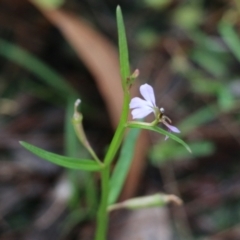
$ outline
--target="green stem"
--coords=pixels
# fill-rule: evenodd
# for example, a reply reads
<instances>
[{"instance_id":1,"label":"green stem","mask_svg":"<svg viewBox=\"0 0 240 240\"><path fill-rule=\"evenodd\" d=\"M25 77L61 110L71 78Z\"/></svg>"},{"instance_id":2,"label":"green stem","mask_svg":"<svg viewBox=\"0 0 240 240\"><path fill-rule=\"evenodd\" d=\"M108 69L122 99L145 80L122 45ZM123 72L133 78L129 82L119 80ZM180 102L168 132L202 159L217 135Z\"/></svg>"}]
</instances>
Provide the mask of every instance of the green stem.
<instances>
[{"instance_id":1,"label":"green stem","mask_svg":"<svg viewBox=\"0 0 240 240\"><path fill-rule=\"evenodd\" d=\"M127 91L124 95L124 100L122 113L119 124L110 145L104 160L105 167L104 168L101 172L101 194L102 192L99 209L97 215L97 228L95 238L95 240L106 240L107 231L108 225L108 213L107 209L108 205L109 183L110 164L113 160L119 148L121 143L124 136L125 125L127 121L128 115L129 105L129 101L130 97L128 92Z\"/></svg>"},{"instance_id":2,"label":"green stem","mask_svg":"<svg viewBox=\"0 0 240 240\"><path fill-rule=\"evenodd\" d=\"M107 231L108 223L108 214L107 209L108 203L109 183L109 177L110 167L108 164L101 172L101 196L101 201L97 215L97 228L95 238L95 240L106 240Z\"/></svg>"},{"instance_id":3,"label":"green stem","mask_svg":"<svg viewBox=\"0 0 240 240\"><path fill-rule=\"evenodd\" d=\"M123 108L121 118L118 126L114 136L112 140L107 153L104 160L104 164L109 165L113 160L120 146L124 136L125 127L128 118L129 106L130 97L128 92L125 92L124 97Z\"/></svg>"}]
</instances>

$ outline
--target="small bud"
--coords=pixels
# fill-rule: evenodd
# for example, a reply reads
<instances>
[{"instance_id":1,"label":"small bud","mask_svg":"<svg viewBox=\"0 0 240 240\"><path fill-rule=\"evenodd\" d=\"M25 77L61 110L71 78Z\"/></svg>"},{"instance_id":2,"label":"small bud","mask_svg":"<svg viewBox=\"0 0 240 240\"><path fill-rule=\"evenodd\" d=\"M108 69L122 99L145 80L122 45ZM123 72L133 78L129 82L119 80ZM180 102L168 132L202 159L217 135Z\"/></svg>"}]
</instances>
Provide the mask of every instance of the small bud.
<instances>
[{"instance_id":1,"label":"small bud","mask_svg":"<svg viewBox=\"0 0 240 240\"><path fill-rule=\"evenodd\" d=\"M134 79L138 77L140 73L139 69L136 69L131 76L131 78L135 78Z\"/></svg>"},{"instance_id":2,"label":"small bud","mask_svg":"<svg viewBox=\"0 0 240 240\"><path fill-rule=\"evenodd\" d=\"M75 101L74 108L73 121L77 122L81 122L83 117L82 116L82 115L79 111L78 113L78 109L77 109L81 102L81 101L82 100L78 99Z\"/></svg>"},{"instance_id":3,"label":"small bud","mask_svg":"<svg viewBox=\"0 0 240 240\"><path fill-rule=\"evenodd\" d=\"M132 74L133 75L130 75L127 79L127 83L130 88L131 86L134 82L137 77L138 77L140 72L139 71L137 68Z\"/></svg>"}]
</instances>

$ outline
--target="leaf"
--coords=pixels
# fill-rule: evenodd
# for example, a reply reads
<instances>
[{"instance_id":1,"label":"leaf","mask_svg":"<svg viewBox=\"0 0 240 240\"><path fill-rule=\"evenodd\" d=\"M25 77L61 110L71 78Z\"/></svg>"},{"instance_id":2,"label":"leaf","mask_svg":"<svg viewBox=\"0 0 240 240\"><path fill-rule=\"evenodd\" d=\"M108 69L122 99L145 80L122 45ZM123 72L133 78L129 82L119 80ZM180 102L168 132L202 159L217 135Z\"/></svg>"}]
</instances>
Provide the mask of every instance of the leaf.
<instances>
[{"instance_id":1,"label":"leaf","mask_svg":"<svg viewBox=\"0 0 240 240\"><path fill-rule=\"evenodd\" d=\"M233 54L238 59L236 60L240 61L240 39L236 31L235 31L230 23L226 21L222 21L219 26L219 31L223 39L230 49Z\"/></svg>"},{"instance_id":2,"label":"leaf","mask_svg":"<svg viewBox=\"0 0 240 240\"><path fill-rule=\"evenodd\" d=\"M215 104L211 105L209 105L205 106L194 112L188 117L181 122L178 126L183 134L186 134L193 130L195 128L199 127L199 126L215 119L219 113Z\"/></svg>"},{"instance_id":3,"label":"leaf","mask_svg":"<svg viewBox=\"0 0 240 240\"><path fill-rule=\"evenodd\" d=\"M172 139L181 144L191 153L191 150L189 146L182 140L173 134L162 129L156 126L143 125L145 124L140 122L138 123L128 123L127 127L128 126L130 128L138 128L154 131L167 136Z\"/></svg>"},{"instance_id":4,"label":"leaf","mask_svg":"<svg viewBox=\"0 0 240 240\"><path fill-rule=\"evenodd\" d=\"M191 54L191 58L204 69L210 73L217 77L224 75L227 71L226 63L225 62L223 56L222 58L220 54L213 53L215 52L207 51L206 49L202 49L201 48L197 49L194 49Z\"/></svg>"},{"instance_id":5,"label":"leaf","mask_svg":"<svg viewBox=\"0 0 240 240\"><path fill-rule=\"evenodd\" d=\"M120 61L120 70L121 74L122 82L123 89L125 89L127 85L126 83L127 79L130 75L129 59L127 42L123 18L120 6L118 6L116 12L117 18L118 36L119 55Z\"/></svg>"},{"instance_id":6,"label":"leaf","mask_svg":"<svg viewBox=\"0 0 240 240\"><path fill-rule=\"evenodd\" d=\"M192 150L193 154L189 154L179 145L175 142L171 141L172 142L167 142L157 144L152 148L150 153L151 159L153 164L159 166L159 164L161 164L171 160L187 160L205 156L207 156L213 153L215 149L213 144L212 142L204 141L193 142L189 143L189 145Z\"/></svg>"},{"instance_id":7,"label":"leaf","mask_svg":"<svg viewBox=\"0 0 240 240\"><path fill-rule=\"evenodd\" d=\"M22 141L20 141L20 144L25 148L36 155L57 165L68 168L75 169L79 169L87 171L98 171L102 169L102 166L101 166L96 162L92 160L90 160L74 158L63 156L49 152Z\"/></svg>"},{"instance_id":8,"label":"leaf","mask_svg":"<svg viewBox=\"0 0 240 240\"><path fill-rule=\"evenodd\" d=\"M53 9L58 8L62 6L64 4L65 0L33 0L31 1L38 5L42 7L42 8Z\"/></svg>"},{"instance_id":9,"label":"leaf","mask_svg":"<svg viewBox=\"0 0 240 240\"><path fill-rule=\"evenodd\" d=\"M76 100L77 99L70 95L69 97L68 95L65 117L64 135L65 145L64 143L65 149L64 153L68 156L72 156L77 157L77 152L79 151L79 147L82 149L80 149L81 153L87 150L81 145L79 146L79 143L73 127L72 124L72 118L74 111L74 107L73 107Z\"/></svg>"},{"instance_id":10,"label":"leaf","mask_svg":"<svg viewBox=\"0 0 240 240\"><path fill-rule=\"evenodd\" d=\"M62 76L49 67L43 62L34 56L23 49L2 39L0 39L0 55L1 55L25 68L29 71L35 74L41 80L58 91L61 96L65 96L72 95L77 96L77 92L72 88Z\"/></svg>"},{"instance_id":11,"label":"leaf","mask_svg":"<svg viewBox=\"0 0 240 240\"><path fill-rule=\"evenodd\" d=\"M153 207L161 207L166 205L171 202L176 204L177 205L182 205L182 200L178 197L174 195L165 194L159 193L154 194L149 196L138 197L130 199L127 200L116 204L114 204L108 207L108 211L110 211L124 208L133 210L138 209Z\"/></svg>"},{"instance_id":12,"label":"leaf","mask_svg":"<svg viewBox=\"0 0 240 240\"><path fill-rule=\"evenodd\" d=\"M110 182L110 191L108 199L108 203L109 205L115 203L120 193L124 183L131 164L134 153L134 149L138 135L139 137L140 129L131 129L126 137L121 150L119 159L118 160L113 172L112 175Z\"/></svg>"}]
</instances>

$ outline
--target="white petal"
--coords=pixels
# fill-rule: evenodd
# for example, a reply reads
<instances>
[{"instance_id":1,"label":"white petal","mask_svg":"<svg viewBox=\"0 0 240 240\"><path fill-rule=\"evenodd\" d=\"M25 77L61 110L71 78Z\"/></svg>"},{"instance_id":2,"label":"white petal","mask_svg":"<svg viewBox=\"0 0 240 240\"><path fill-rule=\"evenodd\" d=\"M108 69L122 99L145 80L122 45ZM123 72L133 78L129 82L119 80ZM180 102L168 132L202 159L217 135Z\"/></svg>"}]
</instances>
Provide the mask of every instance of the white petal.
<instances>
[{"instance_id":1,"label":"white petal","mask_svg":"<svg viewBox=\"0 0 240 240\"><path fill-rule=\"evenodd\" d=\"M180 133L180 130L176 127L171 125L166 122L163 122L168 128L171 132Z\"/></svg>"},{"instance_id":2,"label":"white petal","mask_svg":"<svg viewBox=\"0 0 240 240\"><path fill-rule=\"evenodd\" d=\"M140 92L144 98L146 100L152 104L152 106L156 107L155 98L154 92L152 87L150 85L146 84L142 85L140 87Z\"/></svg>"},{"instance_id":3,"label":"white petal","mask_svg":"<svg viewBox=\"0 0 240 240\"><path fill-rule=\"evenodd\" d=\"M129 109L135 108L150 107L151 107L149 103L149 102L146 101L138 97L136 97L132 99L129 106L131 108Z\"/></svg>"},{"instance_id":4,"label":"white petal","mask_svg":"<svg viewBox=\"0 0 240 240\"><path fill-rule=\"evenodd\" d=\"M135 119L140 119L145 117L151 113L152 112L154 111L150 108L137 108L133 110L132 111L132 118Z\"/></svg>"}]
</instances>

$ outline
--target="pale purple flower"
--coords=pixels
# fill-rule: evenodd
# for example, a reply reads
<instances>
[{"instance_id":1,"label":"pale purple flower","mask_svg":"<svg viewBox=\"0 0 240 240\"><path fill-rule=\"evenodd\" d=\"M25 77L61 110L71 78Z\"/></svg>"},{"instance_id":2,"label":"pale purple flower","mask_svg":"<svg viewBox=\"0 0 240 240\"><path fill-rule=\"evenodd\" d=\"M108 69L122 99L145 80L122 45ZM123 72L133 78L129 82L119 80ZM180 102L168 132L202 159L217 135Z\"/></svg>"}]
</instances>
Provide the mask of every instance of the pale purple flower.
<instances>
[{"instance_id":1,"label":"pale purple flower","mask_svg":"<svg viewBox=\"0 0 240 240\"><path fill-rule=\"evenodd\" d=\"M135 119L140 119L145 117L151 113L153 112L155 115L155 111L158 110L158 109L155 102L155 98L154 94L153 89L150 85L146 84L140 86L140 92L143 97L145 100L142 99L138 97L134 97L131 101L129 107L130 105L130 109L133 109L131 113L132 113L132 118Z\"/></svg>"},{"instance_id":2,"label":"pale purple flower","mask_svg":"<svg viewBox=\"0 0 240 240\"><path fill-rule=\"evenodd\" d=\"M140 97L134 97L131 101L129 106L131 110L132 109L133 109L131 113L133 119L139 119L143 118L147 116L151 113L154 113L155 117L158 121L158 122L162 122L171 132L180 133L180 131L177 127L170 125L171 121L168 117L163 114L165 109L161 108L159 109L156 105L154 92L152 87L148 84L144 84L140 86L140 92L144 99L138 98Z\"/></svg>"}]
</instances>

